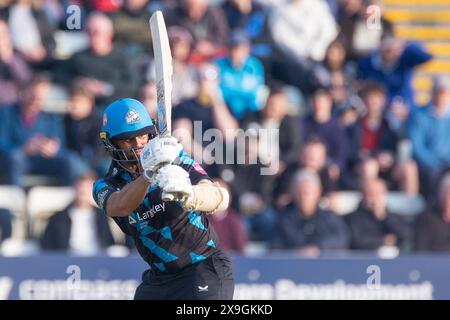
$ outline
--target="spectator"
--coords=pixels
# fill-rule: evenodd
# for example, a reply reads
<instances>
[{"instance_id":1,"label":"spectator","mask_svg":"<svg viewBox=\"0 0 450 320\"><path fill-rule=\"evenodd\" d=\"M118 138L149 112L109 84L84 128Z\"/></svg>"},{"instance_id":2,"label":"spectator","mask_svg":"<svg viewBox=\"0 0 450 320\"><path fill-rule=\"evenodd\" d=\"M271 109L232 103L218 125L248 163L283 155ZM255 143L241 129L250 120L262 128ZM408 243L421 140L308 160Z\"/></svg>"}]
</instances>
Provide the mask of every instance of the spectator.
<instances>
[{"instance_id":1,"label":"spectator","mask_svg":"<svg viewBox=\"0 0 450 320\"><path fill-rule=\"evenodd\" d=\"M49 221L41 240L41 245L44 250L55 251L66 251L73 254L80 255L94 255L99 253L104 249L115 244L108 223L108 219L103 212L94 206L92 196L92 189L95 179L93 175L89 174L85 174L76 180L74 185L75 193L74 201L64 210L50 217Z\"/></svg>"},{"instance_id":2,"label":"spectator","mask_svg":"<svg viewBox=\"0 0 450 320\"><path fill-rule=\"evenodd\" d=\"M371 21L370 15L374 15L374 11L369 9L370 6L376 7L379 10L383 9L382 4L377 0L372 0L368 1L362 0L343 0L338 15L338 23L340 27L338 38L348 50L348 58L353 61L356 61L360 58L379 48L382 38L393 34L393 25L384 16L382 10L380 13L379 20Z\"/></svg>"},{"instance_id":3,"label":"spectator","mask_svg":"<svg viewBox=\"0 0 450 320\"><path fill-rule=\"evenodd\" d=\"M243 215L243 219L248 233L251 240L258 241L269 242L273 232L273 228L276 220L276 213L271 206L274 175L261 174L268 169L268 164L263 164L259 155L259 139L257 130L249 129L245 140L238 136L237 157L235 164L226 169L232 169L232 177L229 181L234 201L231 206L237 211ZM222 177L227 177L222 170Z\"/></svg>"},{"instance_id":4,"label":"spectator","mask_svg":"<svg viewBox=\"0 0 450 320\"><path fill-rule=\"evenodd\" d=\"M254 126L265 130L269 134L260 136L259 152L262 158L264 163L269 163L280 166L276 171L276 175L282 173L286 166L296 161L297 154L301 143L301 137L297 117L289 114L289 107L286 95L282 87L273 87L270 92L263 109L257 113L250 113L243 121L242 127L247 128ZM275 131L278 132L278 136L273 134Z\"/></svg>"},{"instance_id":5,"label":"spectator","mask_svg":"<svg viewBox=\"0 0 450 320\"><path fill-rule=\"evenodd\" d=\"M351 94L350 89L353 85L354 79L356 75L356 66L351 62L346 62L347 54L346 50L341 42L336 40L331 43L326 52L324 63L325 69L328 74L328 80L331 94L335 108L341 108L349 98L350 94Z\"/></svg>"},{"instance_id":6,"label":"spectator","mask_svg":"<svg viewBox=\"0 0 450 320\"><path fill-rule=\"evenodd\" d=\"M218 84L218 72L216 66L209 64L204 64L199 71L199 92L196 98L185 101L173 110L173 123L174 135L178 135L185 151L189 154L193 156L195 160L201 163L205 160L207 164L212 164L212 160L208 155L203 153L203 149L208 145L206 139L203 139L203 135L210 129L218 129L224 138L224 142L232 141L234 138L234 134L228 134L238 129L238 124L229 111L221 96ZM197 127L201 131L194 132Z\"/></svg>"},{"instance_id":7,"label":"spectator","mask_svg":"<svg viewBox=\"0 0 450 320\"><path fill-rule=\"evenodd\" d=\"M269 25L272 37L274 41L274 53L272 57L271 73L274 78L296 87L305 95L309 95L316 89L325 85L327 80L324 76L323 71L323 66L318 63L324 59L326 50L331 42L335 39L337 32L337 27L328 5L324 0L291 0L276 7L271 13L269 17Z\"/></svg>"},{"instance_id":8,"label":"spectator","mask_svg":"<svg viewBox=\"0 0 450 320\"><path fill-rule=\"evenodd\" d=\"M326 146L323 141L316 137L313 137L304 142L303 147L297 151L298 155L297 161L289 166L278 179L277 185L275 193L277 207L282 207L290 200L289 189L293 178L296 172L301 169L306 169L315 173L320 177L322 188L322 195L325 195L332 191L336 190L338 186L338 180L339 176L333 170L333 166L328 166L327 161L327 157Z\"/></svg>"},{"instance_id":9,"label":"spectator","mask_svg":"<svg viewBox=\"0 0 450 320\"><path fill-rule=\"evenodd\" d=\"M358 162L353 163L350 173L344 175L341 182L343 190L360 190L364 184L364 181L369 180L380 179L381 172L379 163L376 158L371 157L367 157L358 160Z\"/></svg>"},{"instance_id":10,"label":"spectator","mask_svg":"<svg viewBox=\"0 0 450 320\"><path fill-rule=\"evenodd\" d=\"M189 31L181 27L173 26L168 29L168 35L173 58L172 62L173 66L173 75L172 79L173 83L172 98L172 104L175 106L186 100L194 98L198 93L198 78L196 69L193 65L189 63L189 59L193 44L193 39Z\"/></svg>"},{"instance_id":11,"label":"spectator","mask_svg":"<svg viewBox=\"0 0 450 320\"><path fill-rule=\"evenodd\" d=\"M230 48L230 55L217 61L220 75L220 88L225 101L231 112L236 119L241 120L245 117L247 113L255 112L261 109L264 97L264 69L260 61L250 55L250 42L247 36L241 31L236 31L231 37L229 42Z\"/></svg>"},{"instance_id":12,"label":"spectator","mask_svg":"<svg viewBox=\"0 0 450 320\"><path fill-rule=\"evenodd\" d=\"M409 134L411 138L414 155L419 165L422 178L426 187L426 194L434 194L434 186L439 176L446 168L450 167L450 80L446 77L443 76L434 78L432 97L428 106L418 109L412 114L409 124Z\"/></svg>"},{"instance_id":13,"label":"spectator","mask_svg":"<svg viewBox=\"0 0 450 320\"><path fill-rule=\"evenodd\" d=\"M12 41L15 47L33 67L47 69L51 66L53 59L52 53L55 48L54 32L56 31L56 27L49 19L43 7L43 1L21 0L17 0L9 9L9 24L11 32Z\"/></svg>"},{"instance_id":14,"label":"spectator","mask_svg":"<svg viewBox=\"0 0 450 320\"><path fill-rule=\"evenodd\" d=\"M78 157L77 165L80 166L80 171L91 169L95 169L100 173L105 173L109 166L109 162L104 151L104 147L98 139L93 139L93 137L98 137L100 132L98 125L102 116L94 110L94 97L88 89L74 84L71 90L69 102L68 111L64 118L65 132L67 143L67 148L75 153Z\"/></svg>"},{"instance_id":15,"label":"spectator","mask_svg":"<svg viewBox=\"0 0 450 320\"><path fill-rule=\"evenodd\" d=\"M66 63L60 79L64 84L69 85L73 79L77 79L82 85L87 87L92 91L96 98L96 103L101 106L105 105L110 101L134 95L137 88L137 80L136 75L127 58L121 50L114 46L112 41L114 34L113 25L111 19L102 13L94 12L88 18L87 26L90 44L89 48L72 56Z\"/></svg>"},{"instance_id":16,"label":"spectator","mask_svg":"<svg viewBox=\"0 0 450 320\"><path fill-rule=\"evenodd\" d=\"M11 42L8 24L4 21L0 19L0 106L17 103L20 95L20 91L28 84L31 79L31 71L28 65L18 53L14 49Z\"/></svg>"},{"instance_id":17,"label":"spectator","mask_svg":"<svg viewBox=\"0 0 450 320\"><path fill-rule=\"evenodd\" d=\"M443 175L437 195L437 204L432 212L430 211L420 216L417 221L416 226L416 238L415 249L419 251L431 251L450 252L450 174Z\"/></svg>"},{"instance_id":18,"label":"spectator","mask_svg":"<svg viewBox=\"0 0 450 320\"><path fill-rule=\"evenodd\" d=\"M402 159L396 159L397 151L400 142L400 138L396 131L392 130L390 125L385 118L386 98L386 93L383 87L377 84L370 84L362 91L362 97L367 109L366 115L352 127L351 132L353 138L352 155L350 161L357 162L363 158L372 157L377 160L380 170L381 177L389 181L401 190L413 196L417 195L419 191L419 176L417 166L414 160Z\"/></svg>"},{"instance_id":19,"label":"spectator","mask_svg":"<svg viewBox=\"0 0 450 320\"><path fill-rule=\"evenodd\" d=\"M379 82L387 88L388 98L388 119L395 129L403 125L408 116L409 110L415 106L413 92L411 84L412 75L415 68L419 65L431 60L432 56L418 44L410 42L406 43L402 40L391 37L387 37L382 40L380 49L374 53L360 60L358 70L359 78L364 80L369 79Z\"/></svg>"},{"instance_id":20,"label":"spectator","mask_svg":"<svg viewBox=\"0 0 450 320\"><path fill-rule=\"evenodd\" d=\"M351 130L356 123L363 117L365 116L366 112L366 108L361 98L357 95L352 94L338 107L336 111L339 121L340 125L347 131L347 137L350 141L352 137L351 134L352 134Z\"/></svg>"},{"instance_id":21,"label":"spectator","mask_svg":"<svg viewBox=\"0 0 450 320\"><path fill-rule=\"evenodd\" d=\"M316 90L312 98L312 114L301 121L301 136L306 140L314 136L319 138L326 144L327 150L327 154L329 158L327 162L335 169L331 169L339 176L341 171L346 163L348 143L345 131L340 125L337 119L332 116L332 99L330 93L324 90Z\"/></svg>"},{"instance_id":22,"label":"spectator","mask_svg":"<svg viewBox=\"0 0 450 320\"><path fill-rule=\"evenodd\" d=\"M151 12L149 8L149 0L124 0L122 9L112 14L112 19L114 26L114 43L127 57L131 68L136 72L134 76L137 86L148 80L149 67L151 65L153 53L152 48L151 34L148 32L142 32L142 30L148 30L149 20L151 16Z\"/></svg>"},{"instance_id":23,"label":"spectator","mask_svg":"<svg viewBox=\"0 0 450 320\"><path fill-rule=\"evenodd\" d=\"M75 173L74 157L65 149L65 136L62 121L58 115L47 113L42 111L44 100L48 92L50 85L49 81L43 78L36 78L31 84L25 95L21 104L2 108L0 110L0 149L6 153L1 169L6 177L7 184L23 185L22 176L27 173L35 173L55 176L61 179L61 183L67 185L71 183Z\"/></svg>"},{"instance_id":24,"label":"spectator","mask_svg":"<svg viewBox=\"0 0 450 320\"><path fill-rule=\"evenodd\" d=\"M362 190L363 199L358 209L346 217L352 234L351 248L357 250L377 250L384 246L394 246L400 249L404 249L409 239L409 235L410 231L408 225L398 217L388 212L387 205L387 189L383 180L379 179L368 179L363 182Z\"/></svg>"},{"instance_id":25,"label":"spectator","mask_svg":"<svg viewBox=\"0 0 450 320\"><path fill-rule=\"evenodd\" d=\"M0 245L5 240L11 237L12 233L12 216L11 212L7 209L0 208Z\"/></svg>"},{"instance_id":26,"label":"spectator","mask_svg":"<svg viewBox=\"0 0 450 320\"><path fill-rule=\"evenodd\" d=\"M281 5L274 10L270 19L270 25L273 38L277 47L295 61L310 58L316 61L322 61L325 55L326 50L329 45L337 35L337 27L328 5L325 1L319 0L290 0L288 3Z\"/></svg>"},{"instance_id":27,"label":"spectator","mask_svg":"<svg viewBox=\"0 0 450 320\"><path fill-rule=\"evenodd\" d=\"M245 30L245 32L248 36L252 44L252 54L266 62L272 52L270 35L268 28L268 19L265 8L259 3L253 0L226 0L222 6L223 10L225 13L229 26L232 31L237 30Z\"/></svg>"},{"instance_id":28,"label":"spectator","mask_svg":"<svg viewBox=\"0 0 450 320\"><path fill-rule=\"evenodd\" d=\"M143 51L150 52L151 46L151 41L148 32L142 32L148 30L148 25L151 14L147 7L150 0L125 0L122 9L116 12L113 16L113 20L115 32L115 39L119 45L123 46L126 50L132 54L142 53Z\"/></svg>"},{"instance_id":29,"label":"spectator","mask_svg":"<svg viewBox=\"0 0 450 320\"><path fill-rule=\"evenodd\" d=\"M212 215L209 216L209 220L220 241L219 245L223 251L232 251L243 255L247 242L247 233L241 218L236 211L229 207L226 211L216 212ZM223 187L226 188L229 194L231 194L229 187L223 180L217 179L214 181L218 183Z\"/></svg>"},{"instance_id":30,"label":"spectator","mask_svg":"<svg viewBox=\"0 0 450 320\"><path fill-rule=\"evenodd\" d=\"M333 212L320 209L318 206L322 190L320 179L316 173L305 169L297 172L294 176L291 187L292 196L294 201L281 214L278 220L277 228L272 241L272 248L277 249L286 249L295 250L300 253L313 257L317 257L322 250L331 250L346 249L349 241L349 236L347 228L344 222Z\"/></svg>"},{"instance_id":31,"label":"spectator","mask_svg":"<svg viewBox=\"0 0 450 320\"><path fill-rule=\"evenodd\" d=\"M224 46L228 37L228 25L224 13L220 7L209 5L207 0L182 0L177 8L168 12L167 16L167 22L169 26L178 25L187 29L193 37L195 43L192 54L192 62L201 64L223 53Z\"/></svg>"}]
</instances>

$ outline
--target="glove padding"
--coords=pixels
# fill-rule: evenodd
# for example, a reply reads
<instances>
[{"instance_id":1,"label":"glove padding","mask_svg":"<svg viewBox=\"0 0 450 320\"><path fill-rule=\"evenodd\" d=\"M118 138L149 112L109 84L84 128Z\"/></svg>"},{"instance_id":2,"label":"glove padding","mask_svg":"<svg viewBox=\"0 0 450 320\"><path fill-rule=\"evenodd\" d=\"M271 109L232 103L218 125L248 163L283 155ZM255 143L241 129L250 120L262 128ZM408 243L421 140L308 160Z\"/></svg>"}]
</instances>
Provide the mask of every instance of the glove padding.
<instances>
[{"instance_id":1,"label":"glove padding","mask_svg":"<svg viewBox=\"0 0 450 320\"><path fill-rule=\"evenodd\" d=\"M149 141L143 148L140 158L142 167L145 171L149 171L154 172L160 167L166 164L171 164L179 154L181 152L182 148L181 144L172 136L157 136Z\"/></svg>"},{"instance_id":2,"label":"glove padding","mask_svg":"<svg viewBox=\"0 0 450 320\"><path fill-rule=\"evenodd\" d=\"M176 165L165 165L159 169L155 177L157 183L162 190L162 199L165 201L179 201L184 204L188 199L193 197L194 193L192 185L189 176L188 172L181 167Z\"/></svg>"}]
</instances>

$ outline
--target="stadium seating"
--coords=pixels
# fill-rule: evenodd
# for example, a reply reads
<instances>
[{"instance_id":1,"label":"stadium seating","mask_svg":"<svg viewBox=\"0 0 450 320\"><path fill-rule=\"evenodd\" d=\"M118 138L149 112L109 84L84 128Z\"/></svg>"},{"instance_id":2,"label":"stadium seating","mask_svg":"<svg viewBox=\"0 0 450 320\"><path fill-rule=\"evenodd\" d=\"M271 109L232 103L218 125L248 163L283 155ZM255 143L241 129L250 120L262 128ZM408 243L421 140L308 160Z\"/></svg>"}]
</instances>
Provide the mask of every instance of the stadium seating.
<instances>
[{"instance_id":1,"label":"stadium seating","mask_svg":"<svg viewBox=\"0 0 450 320\"><path fill-rule=\"evenodd\" d=\"M41 235L45 228L48 218L53 214L66 208L71 202L74 196L74 189L71 187L51 187L38 186L31 188L28 195L27 210L30 221L30 229L32 237L37 238Z\"/></svg>"},{"instance_id":2,"label":"stadium seating","mask_svg":"<svg viewBox=\"0 0 450 320\"><path fill-rule=\"evenodd\" d=\"M387 199L387 205L390 212L396 214L412 219L419 214L425 209L425 201L422 196L417 196L413 197L402 192L389 191ZM339 191L337 192L333 192L329 197L322 200L321 205L334 211L340 215L346 215L356 210L362 198L360 191Z\"/></svg>"}]
</instances>

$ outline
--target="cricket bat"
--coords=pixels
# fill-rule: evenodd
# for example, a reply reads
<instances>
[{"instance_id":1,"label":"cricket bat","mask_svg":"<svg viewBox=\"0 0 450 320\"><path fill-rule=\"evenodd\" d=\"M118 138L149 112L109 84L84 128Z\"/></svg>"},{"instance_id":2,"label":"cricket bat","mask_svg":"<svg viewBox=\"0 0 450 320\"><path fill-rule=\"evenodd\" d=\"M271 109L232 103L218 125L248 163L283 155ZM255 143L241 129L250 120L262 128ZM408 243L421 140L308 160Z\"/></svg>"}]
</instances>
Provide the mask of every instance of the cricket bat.
<instances>
[{"instance_id":1,"label":"cricket bat","mask_svg":"<svg viewBox=\"0 0 450 320\"><path fill-rule=\"evenodd\" d=\"M156 77L157 95L157 120L159 135L164 136L171 135L171 113L172 105L171 101L172 89L172 76L173 72L171 51L170 49L167 31L163 15L161 11L156 11L150 18L149 22L152 39ZM174 197L163 193L161 198L165 201L170 201L174 200Z\"/></svg>"},{"instance_id":2,"label":"cricket bat","mask_svg":"<svg viewBox=\"0 0 450 320\"><path fill-rule=\"evenodd\" d=\"M171 134L171 112L172 106L171 102L172 88L172 76L173 72L171 51L170 49L167 31L163 15L161 11L156 11L151 17L149 22L152 40L155 62L157 93L157 121L159 134L163 136Z\"/></svg>"}]
</instances>

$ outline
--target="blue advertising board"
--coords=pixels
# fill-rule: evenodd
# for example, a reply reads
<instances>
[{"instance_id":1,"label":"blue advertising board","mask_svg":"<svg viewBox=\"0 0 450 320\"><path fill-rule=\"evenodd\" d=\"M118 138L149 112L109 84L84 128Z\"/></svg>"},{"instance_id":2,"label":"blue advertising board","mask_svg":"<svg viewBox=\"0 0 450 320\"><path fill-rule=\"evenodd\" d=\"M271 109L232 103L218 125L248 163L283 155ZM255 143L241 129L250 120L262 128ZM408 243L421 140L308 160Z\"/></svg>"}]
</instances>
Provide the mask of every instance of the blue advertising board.
<instances>
[{"instance_id":1,"label":"blue advertising board","mask_svg":"<svg viewBox=\"0 0 450 320\"><path fill-rule=\"evenodd\" d=\"M381 259L366 257L341 257L309 259L286 255L274 255L261 257L232 256L236 281L235 299L265 300L344 299L450 299L450 256L407 256L394 259ZM40 255L30 257L0 258L0 299L37 299L42 300L53 299L101 299L105 300L118 299L132 299L136 287L140 282L141 273L146 269L146 264L137 256L133 255L127 258L97 257L72 257L65 255Z\"/></svg>"}]
</instances>

